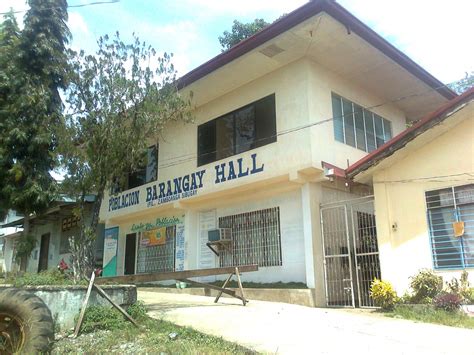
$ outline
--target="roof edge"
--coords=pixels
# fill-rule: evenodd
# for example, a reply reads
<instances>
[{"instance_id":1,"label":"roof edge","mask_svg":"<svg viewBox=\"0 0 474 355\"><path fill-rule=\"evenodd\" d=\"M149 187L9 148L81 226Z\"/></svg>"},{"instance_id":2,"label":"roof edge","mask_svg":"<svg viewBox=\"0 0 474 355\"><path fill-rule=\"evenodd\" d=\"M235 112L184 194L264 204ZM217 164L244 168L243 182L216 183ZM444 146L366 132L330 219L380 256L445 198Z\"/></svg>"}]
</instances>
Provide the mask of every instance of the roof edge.
<instances>
[{"instance_id":1,"label":"roof edge","mask_svg":"<svg viewBox=\"0 0 474 355\"><path fill-rule=\"evenodd\" d=\"M184 88L261 45L309 18L314 16L322 12L325 12L346 26L349 30L354 32L374 47L383 53L401 66L410 73L438 92L439 94L448 99L453 99L458 95L450 89L402 52L353 15L334 0L310 0L309 2L293 11L284 17L274 22L265 28L248 38L242 41L230 49L218 55L187 73L177 80L177 86L179 90Z\"/></svg>"}]
</instances>

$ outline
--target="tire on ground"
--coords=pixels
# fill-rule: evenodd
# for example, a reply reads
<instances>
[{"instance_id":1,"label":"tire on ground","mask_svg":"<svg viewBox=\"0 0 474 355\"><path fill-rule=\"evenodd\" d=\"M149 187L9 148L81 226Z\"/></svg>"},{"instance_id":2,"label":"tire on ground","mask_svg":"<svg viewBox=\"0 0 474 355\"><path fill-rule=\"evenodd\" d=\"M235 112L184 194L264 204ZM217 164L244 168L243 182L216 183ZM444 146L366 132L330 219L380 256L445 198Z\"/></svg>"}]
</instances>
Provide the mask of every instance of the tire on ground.
<instances>
[{"instance_id":1,"label":"tire on ground","mask_svg":"<svg viewBox=\"0 0 474 355\"><path fill-rule=\"evenodd\" d=\"M24 290L11 288L0 291L0 313L6 313L15 316L22 323L24 336L23 346L19 352L27 354L49 352L51 343L54 339L54 328L53 321L50 310L42 300L32 293Z\"/></svg>"}]
</instances>

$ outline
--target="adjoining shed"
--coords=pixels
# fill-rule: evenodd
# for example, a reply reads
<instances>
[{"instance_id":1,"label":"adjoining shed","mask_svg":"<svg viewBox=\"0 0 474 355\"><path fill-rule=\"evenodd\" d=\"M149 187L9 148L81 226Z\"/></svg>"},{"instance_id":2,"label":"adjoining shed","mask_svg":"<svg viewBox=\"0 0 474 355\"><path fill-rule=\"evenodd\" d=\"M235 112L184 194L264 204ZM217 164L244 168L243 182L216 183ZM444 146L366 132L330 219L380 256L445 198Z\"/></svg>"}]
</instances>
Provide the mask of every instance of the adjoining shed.
<instances>
[{"instance_id":1,"label":"adjoining shed","mask_svg":"<svg viewBox=\"0 0 474 355\"><path fill-rule=\"evenodd\" d=\"M474 88L471 89L422 119L410 128L398 135L381 147L352 165L346 170L347 176L356 182L373 186L374 193L376 224L380 254L381 274L383 278L393 283L400 294L407 289L410 277L423 268L432 269L448 281L454 276L458 278L462 270L467 270L470 274L470 282L474 284Z\"/></svg>"},{"instance_id":2,"label":"adjoining shed","mask_svg":"<svg viewBox=\"0 0 474 355\"><path fill-rule=\"evenodd\" d=\"M63 259L68 264L70 264L69 237L79 234L80 221L72 211L78 205L71 199L65 197L53 203L50 209L40 216L30 216L30 234L35 238L35 246L23 266L16 256L17 244L23 236L23 231L22 231L24 219L21 217L2 225L3 228L15 228L12 232L4 235L4 252L6 272L18 271L37 272L45 270L57 268L59 262ZM104 244L104 229L103 224L98 227L96 242L96 263L98 267L102 267L102 263ZM92 203L95 197L91 195L88 199L86 214L86 218L90 218Z\"/></svg>"}]
</instances>

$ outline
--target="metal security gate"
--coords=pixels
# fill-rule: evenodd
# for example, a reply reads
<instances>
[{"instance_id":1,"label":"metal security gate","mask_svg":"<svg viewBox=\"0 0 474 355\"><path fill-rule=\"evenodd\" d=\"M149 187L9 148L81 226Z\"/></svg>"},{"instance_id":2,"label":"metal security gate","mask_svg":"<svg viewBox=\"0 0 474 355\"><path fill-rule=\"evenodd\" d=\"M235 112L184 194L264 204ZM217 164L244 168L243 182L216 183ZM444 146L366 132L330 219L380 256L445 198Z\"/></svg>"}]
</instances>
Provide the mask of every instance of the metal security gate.
<instances>
[{"instance_id":1,"label":"metal security gate","mask_svg":"<svg viewBox=\"0 0 474 355\"><path fill-rule=\"evenodd\" d=\"M140 236L140 243L138 247L137 269L137 273L164 272L168 272L175 271L176 240L176 225L166 227L165 238L164 243L160 243L159 245L147 245L143 243L144 237L142 232Z\"/></svg>"},{"instance_id":2,"label":"metal security gate","mask_svg":"<svg viewBox=\"0 0 474 355\"><path fill-rule=\"evenodd\" d=\"M326 295L327 305L337 307L373 307L373 301L370 296L370 285L374 278L381 278L378 246L373 203L373 196L329 204L321 205L321 221L322 229Z\"/></svg>"}]
</instances>

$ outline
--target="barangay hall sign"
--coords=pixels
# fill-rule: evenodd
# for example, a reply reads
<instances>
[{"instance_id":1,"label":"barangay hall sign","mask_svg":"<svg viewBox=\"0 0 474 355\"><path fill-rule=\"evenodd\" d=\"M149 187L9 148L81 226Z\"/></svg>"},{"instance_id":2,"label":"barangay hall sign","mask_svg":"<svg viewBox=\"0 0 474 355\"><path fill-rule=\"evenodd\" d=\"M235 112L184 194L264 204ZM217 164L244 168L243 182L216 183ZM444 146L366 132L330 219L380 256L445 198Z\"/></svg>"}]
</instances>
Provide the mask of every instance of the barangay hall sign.
<instances>
[{"instance_id":1,"label":"barangay hall sign","mask_svg":"<svg viewBox=\"0 0 474 355\"><path fill-rule=\"evenodd\" d=\"M206 168L189 174L178 177L146 187L145 194L145 201L149 207L194 196L203 188L203 182L206 172ZM245 163L243 158L240 158L219 164L214 167L215 178L214 180L215 184L237 179L262 172L264 169L264 164L258 166L257 161L257 153L251 155L251 162ZM122 209L139 204L141 199L140 190L137 190L109 197L109 211L113 211Z\"/></svg>"}]
</instances>

